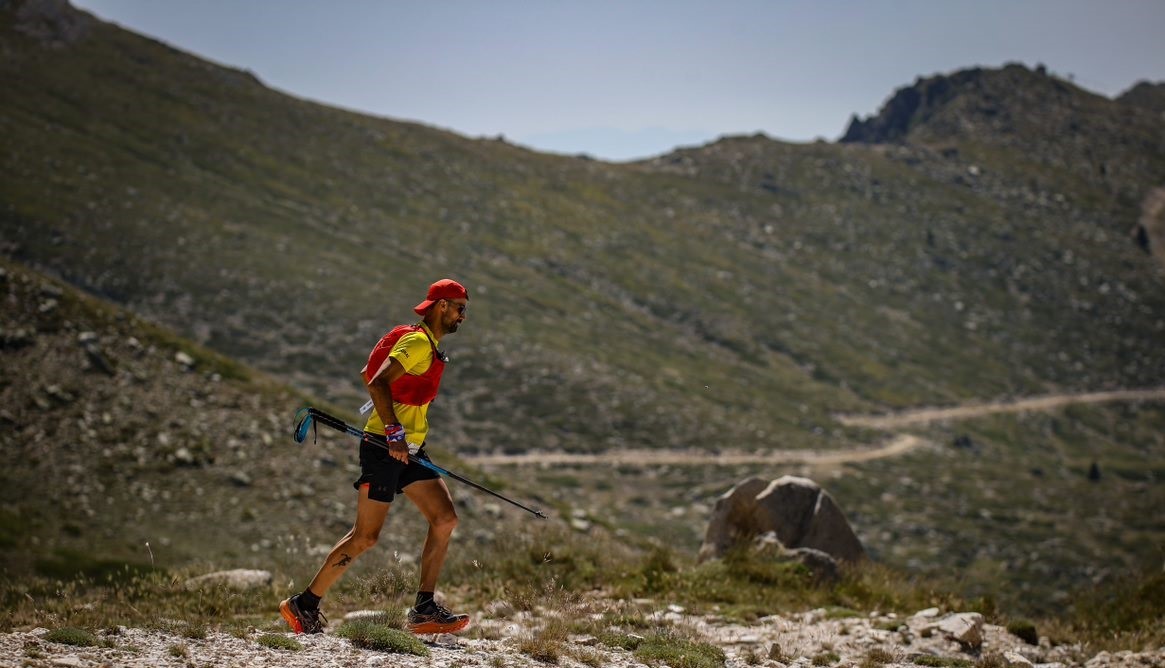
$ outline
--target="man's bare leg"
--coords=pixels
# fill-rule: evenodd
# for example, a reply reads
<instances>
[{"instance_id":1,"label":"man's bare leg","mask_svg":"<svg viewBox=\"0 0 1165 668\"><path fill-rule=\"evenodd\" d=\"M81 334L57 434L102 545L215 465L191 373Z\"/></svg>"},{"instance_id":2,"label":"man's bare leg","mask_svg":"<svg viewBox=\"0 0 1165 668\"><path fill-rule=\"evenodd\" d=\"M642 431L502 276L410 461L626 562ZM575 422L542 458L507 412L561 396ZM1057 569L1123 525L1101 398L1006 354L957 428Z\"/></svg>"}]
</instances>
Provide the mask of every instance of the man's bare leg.
<instances>
[{"instance_id":1,"label":"man's bare leg","mask_svg":"<svg viewBox=\"0 0 1165 668\"><path fill-rule=\"evenodd\" d=\"M391 504L368 499L369 486L360 486L358 500L356 521L352 529L334 546L323 564L309 585L310 592L322 598L337 580L343 575L354 560L361 554L376 544Z\"/></svg>"},{"instance_id":2,"label":"man's bare leg","mask_svg":"<svg viewBox=\"0 0 1165 668\"><path fill-rule=\"evenodd\" d=\"M452 533L459 522L448 487L442 479L434 479L415 482L404 488L404 493L417 507L429 523L429 528L423 548L420 563L420 591L434 592L445 560Z\"/></svg>"}]
</instances>

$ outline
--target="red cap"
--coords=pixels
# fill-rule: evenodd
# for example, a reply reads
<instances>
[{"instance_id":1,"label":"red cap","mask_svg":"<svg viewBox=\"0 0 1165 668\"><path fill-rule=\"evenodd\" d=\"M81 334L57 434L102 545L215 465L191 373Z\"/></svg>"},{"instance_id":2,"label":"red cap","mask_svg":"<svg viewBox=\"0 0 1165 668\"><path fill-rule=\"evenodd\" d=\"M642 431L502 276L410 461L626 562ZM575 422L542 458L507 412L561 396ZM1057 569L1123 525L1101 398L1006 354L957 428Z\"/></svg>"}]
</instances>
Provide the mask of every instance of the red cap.
<instances>
[{"instance_id":1,"label":"red cap","mask_svg":"<svg viewBox=\"0 0 1165 668\"><path fill-rule=\"evenodd\" d=\"M426 300L417 305L413 310L419 315L424 315L435 302L442 299L468 299L468 292L461 284L451 279L446 278L434 282L429 288Z\"/></svg>"}]
</instances>

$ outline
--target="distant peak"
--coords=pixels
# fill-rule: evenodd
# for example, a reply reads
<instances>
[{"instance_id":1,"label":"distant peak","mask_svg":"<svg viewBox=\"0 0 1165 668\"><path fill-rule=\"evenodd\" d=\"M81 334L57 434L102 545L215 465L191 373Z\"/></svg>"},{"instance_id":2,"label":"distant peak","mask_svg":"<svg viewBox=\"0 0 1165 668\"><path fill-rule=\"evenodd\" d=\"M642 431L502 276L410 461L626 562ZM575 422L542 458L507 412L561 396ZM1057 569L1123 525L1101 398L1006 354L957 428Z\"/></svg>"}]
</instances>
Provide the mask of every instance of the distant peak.
<instances>
[{"instance_id":1,"label":"distant peak","mask_svg":"<svg viewBox=\"0 0 1165 668\"><path fill-rule=\"evenodd\" d=\"M95 22L94 17L73 7L67 0L0 0L0 11L9 12L15 16L14 29L47 44L71 44L85 37Z\"/></svg>"},{"instance_id":2,"label":"distant peak","mask_svg":"<svg viewBox=\"0 0 1165 668\"><path fill-rule=\"evenodd\" d=\"M1032 70L1021 64L1009 64L999 69L971 68L949 74L917 79L914 84L900 88L889 98L878 113L863 120L855 114L851 119L848 129L840 141L844 143L891 143L904 141L913 129L923 125L962 98L975 98L974 110L978 113L990 116L996 114L1005 105L1010 92L1019 89L1034 89L1049 84L1062 88L1069 85L1050 76L1043 64Z\"/></svg>"},{"instance_id":3,"label":"distant peak","mask_svg":"<svg viewBox=\"0 0 1165 668\"><path fill-rule=\"evenodd\" d=\"M1118 102L1135 106L1159 113L1165 114L1165 82L1152 83L1142 80L1117 98Z\"/></svg>"}]
</instances>

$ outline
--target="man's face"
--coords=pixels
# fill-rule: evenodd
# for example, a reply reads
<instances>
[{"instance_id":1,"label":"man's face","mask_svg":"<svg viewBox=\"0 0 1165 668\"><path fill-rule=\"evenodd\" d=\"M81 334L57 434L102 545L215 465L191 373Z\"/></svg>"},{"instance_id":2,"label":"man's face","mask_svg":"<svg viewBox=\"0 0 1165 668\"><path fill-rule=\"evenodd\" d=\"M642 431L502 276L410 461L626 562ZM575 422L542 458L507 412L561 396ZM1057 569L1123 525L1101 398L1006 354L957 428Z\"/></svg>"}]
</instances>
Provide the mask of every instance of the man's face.
<instances>
[{"instance_id":1,"label":"man's face","mask_svg":"<svg viewBox=\"0 0 1165 668\"><path fill-rule=\"evenodd\" d=\"M467 313L468 299L454 300L444 299L441 306L444 310L442 317L442 325L445 331L449 333L456 332L463 321L465 320Z\"/></svg>"}]
</instances>

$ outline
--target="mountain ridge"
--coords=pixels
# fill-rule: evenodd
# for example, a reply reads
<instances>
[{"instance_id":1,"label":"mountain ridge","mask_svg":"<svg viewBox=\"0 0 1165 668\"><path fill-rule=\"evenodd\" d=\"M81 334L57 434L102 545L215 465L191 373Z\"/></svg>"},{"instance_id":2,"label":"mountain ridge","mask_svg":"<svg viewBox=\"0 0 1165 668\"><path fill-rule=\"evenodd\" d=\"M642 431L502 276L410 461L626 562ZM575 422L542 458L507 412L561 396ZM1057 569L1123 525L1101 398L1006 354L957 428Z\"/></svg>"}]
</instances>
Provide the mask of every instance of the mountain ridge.
<instances>
[{"instance_id":1,"label":"mountain ridge","mask_svg":"<svg viewBox=\"0 0 1165 668\"><path fill-rule=\"evenodd\" d=\"M1123 129L1115 104L1025 72L982 72L979 79L1021 77L1054 92L1056 122L1084 119L1068 140L1046 149L1036 115L1002 134L940 134L928 120L902 143L789 144L762 137L732 137L626 166L538 153L510 145L338 110L271 91L240 74L99 21L77 42L51 46L16 30L0 9L0 81L13 96L0 115L9 149L0 155L3 253L314 394L353 408L364 401L356 372L385 327L407 317L430 281L445 274L465 281L475 299L466 325L448 344L452 358L439 406L442 446L468 455L543 449L589 454L639 448L707 451L708 466L628 472L575 469L531 473L531 481L564 495L562 503L601 517L629 503L651 521L621 518L630 531L687 546L701 530L698 503L753 472L715 463L721 449L846 451L880 441L887 434L839 423L834 416L1064 392L1151 386L1165 375L1162 269L1128 237L1148 187L1165 181L1157 121L1142 113ZM1105 559L1129 568L1151 562L1160 528L1136 518L1161 492L1154 455L1162 449L1161 409L1148 403L921 426L913 435L944 446L898 459L844 467L833 486L874 555L914 569L953 569L1040 584L1044 604L1056 590L1098 577ZM1107 542L1100 508L1130 522L1140 542ZM1095 458L1114 473L1098 486L1084 477ZM1073 551L1049 549L1059 531L1078 532ZM982 544L967 545L962 535L983 535ZM934 120L956 123L963 109Z\"/></svg>"}]
</instances>

